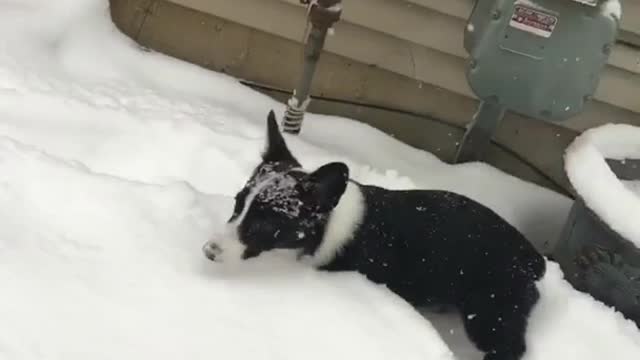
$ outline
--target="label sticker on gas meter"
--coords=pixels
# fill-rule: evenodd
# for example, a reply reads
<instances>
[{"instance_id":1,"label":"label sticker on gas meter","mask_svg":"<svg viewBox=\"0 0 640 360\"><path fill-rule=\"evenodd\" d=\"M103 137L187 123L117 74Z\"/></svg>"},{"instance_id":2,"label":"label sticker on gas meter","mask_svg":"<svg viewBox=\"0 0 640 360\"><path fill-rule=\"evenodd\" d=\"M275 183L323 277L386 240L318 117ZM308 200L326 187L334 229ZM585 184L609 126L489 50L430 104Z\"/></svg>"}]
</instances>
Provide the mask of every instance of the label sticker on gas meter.
<instances>
[{"instance_id":1,"label":"label sticker on gas meter","mask_svg":"<svg viewBox=\"0 0 640 360\"><path fill-rule=\"evenodd\" d=\"M511 19L510 24L511 27L537 35L542 37L549 38L553 32L558 22L558 17L549 14L539 9L534 8L530 6L520 4L516 4L514 8L514 12Z\"/></svg>"}]
</instances>

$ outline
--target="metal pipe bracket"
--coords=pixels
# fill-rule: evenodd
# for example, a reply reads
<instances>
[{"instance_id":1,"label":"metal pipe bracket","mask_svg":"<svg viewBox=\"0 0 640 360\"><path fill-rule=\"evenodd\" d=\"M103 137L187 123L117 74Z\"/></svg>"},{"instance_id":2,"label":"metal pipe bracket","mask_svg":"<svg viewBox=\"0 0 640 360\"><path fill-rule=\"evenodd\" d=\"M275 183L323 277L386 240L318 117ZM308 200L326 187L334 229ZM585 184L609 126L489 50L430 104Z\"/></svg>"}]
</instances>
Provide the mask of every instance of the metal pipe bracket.
<instances>
[{"instance_id":1,"label":"metal pipe bracket","mask_svg":"<svg viewBox=\"0 0 640 360\"><path fill-rule=\"evenodd\" d=\"M308 6L308 16L309 20L314 27L325 30L329 29L340 19L342 11L342 0L300 0L301 3Z\"/></svg>"}]
</instances>

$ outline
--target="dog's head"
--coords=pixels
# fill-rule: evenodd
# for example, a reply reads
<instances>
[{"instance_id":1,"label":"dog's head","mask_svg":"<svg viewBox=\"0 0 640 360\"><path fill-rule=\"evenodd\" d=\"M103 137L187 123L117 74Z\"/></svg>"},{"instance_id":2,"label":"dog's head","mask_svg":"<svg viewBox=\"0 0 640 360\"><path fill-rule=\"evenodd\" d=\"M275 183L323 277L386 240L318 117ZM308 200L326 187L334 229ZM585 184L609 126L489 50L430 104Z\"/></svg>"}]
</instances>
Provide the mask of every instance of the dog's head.
<instances>
[{"instance_id":1,"label":"dog's head","mask_svg":"<svg viewBox=\"0 0 640 360\"><path fill-rule=\"evenodd\" d=\"M299 163L289 150L280 131L273 110L267 117L267 141L266 148L262 155L262 161L255 169L243 188L236 194L233 212L228 222L226 234L220 239L212 239L204 245L203 250L206 256L213 261L228 262L243 260L255 257L264 252L276 249L290 249L297 250L299 255L312 254L322 241L331 212L335 208L346 189L349 177L348 167L342 163L329 163L310 173L304 171Z\"/></svg>"}]
</instances>

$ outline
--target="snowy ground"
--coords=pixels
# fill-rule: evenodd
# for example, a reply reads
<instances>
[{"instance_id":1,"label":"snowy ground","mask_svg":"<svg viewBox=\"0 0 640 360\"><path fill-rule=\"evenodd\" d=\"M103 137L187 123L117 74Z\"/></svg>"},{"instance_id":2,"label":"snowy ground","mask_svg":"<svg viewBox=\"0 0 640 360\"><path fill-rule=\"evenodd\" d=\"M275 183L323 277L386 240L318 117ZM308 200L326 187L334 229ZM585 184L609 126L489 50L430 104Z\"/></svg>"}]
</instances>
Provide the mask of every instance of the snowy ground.
<instances>
[{"instance_id":1,"label":"snowy ground","mask_svg":"<svg viewBox=\"0 0 640 360\"><path fill-rule=\"evenodd\" d=\"M283 107L230 79L157 54L140 51L109 23L106 0L0 0L0 290L0 359L209 359L219 357L233 359L453 359L450 349L426 319L381 286L374 286L355 274L320 274L279 256L262 258L235 269L222 268L205 260L199 248L230 214L231 198L257 160L263 144L264 119L269 108L282 113ZM309 168L337 158L348 162L357 180L397 188L436 188L456 190L490 206L538 243L557 237L569 207L570 200L480 164L450 166L363 125L334 117L308 116L302 137L289 139L294 151ZM530 360L636 358L640 353L640 331L618 314L566 285L557 267L550 264L549 274L540 284L544 296L534 314L528 339ZM451 316L429 315L460 360L478 359Z\"/></svg>"}]
</instances>

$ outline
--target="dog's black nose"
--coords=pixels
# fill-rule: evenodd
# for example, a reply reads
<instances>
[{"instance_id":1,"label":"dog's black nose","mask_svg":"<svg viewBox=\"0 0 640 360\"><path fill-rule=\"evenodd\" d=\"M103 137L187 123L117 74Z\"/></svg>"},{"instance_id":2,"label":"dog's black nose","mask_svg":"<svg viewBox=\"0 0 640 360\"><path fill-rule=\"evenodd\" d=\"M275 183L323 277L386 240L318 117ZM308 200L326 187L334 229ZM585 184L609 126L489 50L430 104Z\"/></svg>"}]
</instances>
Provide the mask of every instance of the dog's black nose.
<instances>
[{"instance_id":1,"label":"dog's black nose","mask_svg":"<svg viewBox=\"0 0 640 360\"><path fill-rule=\"evenodd\" d=\"M216 257L217 257L222 253L222 249L217 245L216 244L211 242L206 242L208 243L205 243L202 249L204 254L208 259L212 261L216 261Z\"/></svg>"}]
</instances>

